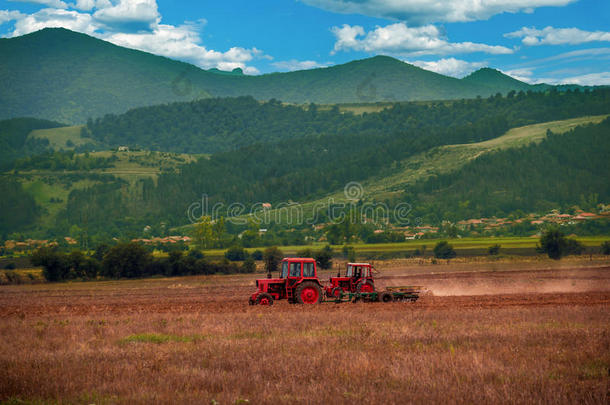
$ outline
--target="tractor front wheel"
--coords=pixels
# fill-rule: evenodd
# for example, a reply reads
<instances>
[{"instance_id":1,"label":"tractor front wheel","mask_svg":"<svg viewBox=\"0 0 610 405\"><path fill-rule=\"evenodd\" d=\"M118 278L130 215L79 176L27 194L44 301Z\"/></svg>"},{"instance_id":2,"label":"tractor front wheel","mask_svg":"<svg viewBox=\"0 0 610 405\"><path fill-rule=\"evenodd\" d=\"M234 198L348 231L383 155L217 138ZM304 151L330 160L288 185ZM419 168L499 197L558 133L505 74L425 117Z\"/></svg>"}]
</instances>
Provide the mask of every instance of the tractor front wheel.
<instances>
[{"instance_id":1,"label":"tractor front wheel","mask_svg":"<svg viewBox=\"0 0 610 405\"><path fill-rule=\"evenodd\" d=\"M258 295L256 299L256 303L260 305L273 305L273 298L270 294L266 293L262 293Z\"/></svg>"},{"instance_id":2,"label":"tractor front wheel","mask_svg":"<svg viewBox=\"0 0 610 405\"><path fill-rule=\"evenodd\" d=\"M322 291L319 285L313 282L303 282L296 288L295 292L296 302L300 304L314 304L321 303L322 299Z\"/></svg>"},{"instance_id":3,"label":"tractor front wheel","mask_svg":"<svg viewBox=\"0 0 610 405\"><path fill-rule=\"evenodd\" d=\"M331 296L332 298L337 299L341 298L341 297L343 293L343 289L339 286L332 289Z\"/></svg>"}]
</instances>

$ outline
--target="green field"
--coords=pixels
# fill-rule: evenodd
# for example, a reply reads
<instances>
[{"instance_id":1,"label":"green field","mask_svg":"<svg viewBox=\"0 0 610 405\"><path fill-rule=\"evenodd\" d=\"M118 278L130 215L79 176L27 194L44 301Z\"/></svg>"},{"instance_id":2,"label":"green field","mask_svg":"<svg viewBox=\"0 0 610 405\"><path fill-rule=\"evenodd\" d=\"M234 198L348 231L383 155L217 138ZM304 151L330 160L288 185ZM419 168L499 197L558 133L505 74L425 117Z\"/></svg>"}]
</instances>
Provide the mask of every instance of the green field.
<instances>
[{"instance_id":1,"label":"green field","mask_svg":"<svg viewBox=\"0 0 610 405\"><path fill-rule=\"evenodd\" d=\"M77 146L88 144L97 144L96 140L81 137L82 124L77 126L72 126L56 128L36 130L32 131L29 135L30 138L43 139L48 139L51 148L55 150L64 149L71 149ZM71 141L72 146L68 146Z\"/></svg>"},{"instance_id":2,"label":"green field","mask_svg":"<svg viewBox=\"0 0 610 405\"><path fill-rule=\"evenodd\" d=\"M41 226L46 227L52 226L58 213L66 206L69 194L72 190L83 189L95 185L96 181L88 179L84 179L73 181L64 180L63 176L70 174L101 174L120 178L127 181L133 186L138 180L145 178L151 178L155 181L162 172L179 170L180 166L191 162L205 155L195 155L159 152L150 152L140 151L130 152L101 151L90 153L90 156L107 158L115 156L117 160L113 162L112 167L87 171L55 171L41 170L21 171L17 174L10 175L19 179L25 189L46 212L41 219ZM55 140L61 139L58 134L62 134L62 131L57 131ZM65 131L64 135L69 132Z\"/></svg>"},{"instance_id":3,"label":"green field","mask_svg":"<svg viewBox=\"0 0 610 405\"><path fill-rule=\"evenodd\" d=\"M517 250L521 253L535 254L534 250L539 242L539 238L527 237L510 237L482 238L471 238L449 239L448 242L453 246L457 253L469 251L476 253L480 252L486 254L487 248L496 244L500 244L502 253L510 253ZM428 255L432 255L432 251L436 243L443 239L423 239L394 243L366 244L361 243L349 244L349 246L354 248L357 255L364 255L374 253L412 253L417 249L421 251L425 245ZM325 246L324 242L301 246L285 246L279 247L285 255L294 255L299 251L306 249L318 250ZM607 236L595 236L591 237L576 237L586 248L594 248L598 247L605 241L610 238ZM227 249L210 249L203 252L208 257L222 257ZM341 252L343 245L330 245L336 253ZM265 248L247 248L246 250L250 253L256 250L264 250ZM531 250L526 253L525 250Z\"/></svg>"}]
</instances>

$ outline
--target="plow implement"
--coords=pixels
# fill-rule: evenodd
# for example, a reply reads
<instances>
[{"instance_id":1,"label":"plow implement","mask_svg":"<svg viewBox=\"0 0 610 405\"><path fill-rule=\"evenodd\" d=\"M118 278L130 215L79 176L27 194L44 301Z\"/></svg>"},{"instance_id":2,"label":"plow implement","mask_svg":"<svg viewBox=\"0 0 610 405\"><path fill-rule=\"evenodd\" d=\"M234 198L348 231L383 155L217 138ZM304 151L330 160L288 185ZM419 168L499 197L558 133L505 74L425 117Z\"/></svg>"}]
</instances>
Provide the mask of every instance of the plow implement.
<instances>
[{"instance_id":1,"label":"plow implement","mask_svg":"<svg viewBox=\"0 0 610 405\"><path fill-rule=\"evenodd\" d=\"M395 286L391 287L387 287L384 291L364 292L344 292L339 294L332 298L328 298L325 302L332 302L337 303L350 302L354 303L359 302L384 302L384 303L405 301L406 302L414 302L418 300L420 295L424 290L424 287L420 286Z\"/></svg>"}]
</instances>

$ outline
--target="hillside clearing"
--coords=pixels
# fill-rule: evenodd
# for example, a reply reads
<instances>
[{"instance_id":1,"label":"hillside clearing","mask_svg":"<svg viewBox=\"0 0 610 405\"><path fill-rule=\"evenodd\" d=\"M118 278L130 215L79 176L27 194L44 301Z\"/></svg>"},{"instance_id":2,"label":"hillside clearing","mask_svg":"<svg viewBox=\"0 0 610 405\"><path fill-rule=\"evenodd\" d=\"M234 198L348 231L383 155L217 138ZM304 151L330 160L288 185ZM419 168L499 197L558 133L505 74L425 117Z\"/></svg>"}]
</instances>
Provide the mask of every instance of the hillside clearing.
<instances>
[{"instance_id":1,"label":"hillside clearing","mask_svg":"<svg viewBox=\"0 0 610 405\"><path fill-rule=\"evenodd\" d=\"M64 149L71 149L75 147L87 144L91 144L95 145L98 143L94 140L89 138L83 138L81 135L82 124L81 125L73 126L36 130L31 132L28 137L30 138L43 139L47 139L51 148L55 150Z\"/></svg>"}]
</instances>

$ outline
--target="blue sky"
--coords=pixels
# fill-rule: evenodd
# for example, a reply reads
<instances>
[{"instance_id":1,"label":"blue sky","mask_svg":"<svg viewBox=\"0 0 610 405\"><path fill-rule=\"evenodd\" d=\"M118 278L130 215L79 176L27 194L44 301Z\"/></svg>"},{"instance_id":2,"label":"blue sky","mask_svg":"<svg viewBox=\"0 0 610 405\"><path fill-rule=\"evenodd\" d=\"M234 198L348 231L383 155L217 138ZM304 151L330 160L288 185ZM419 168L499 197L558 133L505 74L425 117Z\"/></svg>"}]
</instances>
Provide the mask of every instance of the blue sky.
<instances>
[{"instance_id":1,"label":"blue sky","mask_svg":"<svg viewBox=\"0 0 610 405\"><path fill-rule=\"evenodd\" d=\"M47 27L63 27L82 32L125 46L190 62L206 69L216 67L225 70L241 67L248 75L329 66L381 54L388 55L446 75L461 77L481 67L491 66L527 82L594 84L610 84L610 0L235 0L213 1L125 0L0 0L0 36L11 37L25 34Z\"/></svg>"}]
</instances>

